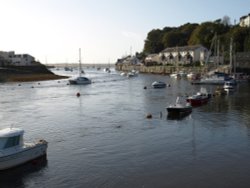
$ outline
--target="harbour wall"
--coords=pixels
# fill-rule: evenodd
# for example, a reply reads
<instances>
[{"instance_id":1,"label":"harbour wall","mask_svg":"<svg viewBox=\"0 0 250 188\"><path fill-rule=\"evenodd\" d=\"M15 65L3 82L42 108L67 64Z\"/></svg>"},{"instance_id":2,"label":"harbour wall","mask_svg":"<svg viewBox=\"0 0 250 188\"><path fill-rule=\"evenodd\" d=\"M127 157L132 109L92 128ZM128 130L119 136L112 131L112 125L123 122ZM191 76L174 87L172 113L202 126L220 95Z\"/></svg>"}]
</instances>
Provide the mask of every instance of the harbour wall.
<instances>
[{"instance_id":1,"label":"harbour wall","mask_svg":"<svg viewBox=\"0 0 250 188\"><path fill-rule=\"evenodd\" d=\"M160 74L165 74L167 75L176 72L182 71L186 73L192 73L190 72L197 74L205 74L211 71L217 71L226 73L230 73L229 66L210 67L204 66L188 67L180 66L176 67L178 66L153 66L135 65L130 65L124 64L122 65L116 65L116 70L121 71L128 72L132 70L136 70L140 72L141 73Z\"/></svg>"}]
</instances>

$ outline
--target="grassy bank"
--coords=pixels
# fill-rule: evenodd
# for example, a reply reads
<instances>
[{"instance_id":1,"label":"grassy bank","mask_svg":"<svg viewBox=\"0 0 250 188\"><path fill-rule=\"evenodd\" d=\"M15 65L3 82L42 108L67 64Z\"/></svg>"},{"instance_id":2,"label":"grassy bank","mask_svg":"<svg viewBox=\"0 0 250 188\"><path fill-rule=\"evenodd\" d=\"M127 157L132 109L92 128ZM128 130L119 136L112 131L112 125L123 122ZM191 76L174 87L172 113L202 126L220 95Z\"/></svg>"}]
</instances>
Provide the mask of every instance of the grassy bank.
<instances>
[{"instance_id":1,"label":"grassy bank","mask_svg":"<svg viewBox=\"0 0 250 188\"><path fill-rule=\"evenodd\" d=\"M52 74L4 74L0 75L0 82L24 82L39 81L54 80L61 79L65 79L69 78L67 76L63 76Z\"/></svg>"},{"instance_id":2,"label":"grassy bank","mask_svg":"<svg viewBox=\"0 0 250 188\"><path fill-rule=\"evenodd\" d=\"M41 66L15 66L1 67L0 70L0 82L22 82L41 81L50 80L65 79L69 77L65 76L56 75L47 69L44 65L39 65Z\"/></svg>"},{"instance_id":3,"label":"grassy bank","mask_svg":"<svg viewBox=\"0 0 250 188\"><path fill-rule=\"evenodd\" d=\"M13 75L9 76L4 80L7 82L22 82L39 81L54 80L61 79L65 79L69 77L65 76L62 76L50 74L31 74L27 75Z\"/></svg>"}]
</instances>

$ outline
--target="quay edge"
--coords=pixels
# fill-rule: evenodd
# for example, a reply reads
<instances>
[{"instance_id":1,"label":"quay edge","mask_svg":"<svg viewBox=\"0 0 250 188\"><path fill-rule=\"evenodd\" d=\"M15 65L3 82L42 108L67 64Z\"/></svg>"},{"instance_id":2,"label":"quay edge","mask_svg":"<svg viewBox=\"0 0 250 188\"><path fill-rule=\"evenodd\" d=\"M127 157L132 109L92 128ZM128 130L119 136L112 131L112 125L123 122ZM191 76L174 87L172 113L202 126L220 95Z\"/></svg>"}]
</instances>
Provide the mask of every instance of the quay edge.
<instances>
[{"instance_id":1,"label":"quay edge","mask_svg":"<svg viewBox=\"0 0 250 188\"><path fill-rule=\"evenodd\" d=\"M175 66L153 66L135 65L116 65L116 70L119 71L130 72L128 71L136 70L140 72L141 73L160 74L168 75L172 73L182 71L188 73L192 72L198 74L205 74L211 71L217 71L227 73L231 72L229 66L225 66L225 65L217 67L213 67L199 66L193 67Z\"/></svg>"}]
</instances>

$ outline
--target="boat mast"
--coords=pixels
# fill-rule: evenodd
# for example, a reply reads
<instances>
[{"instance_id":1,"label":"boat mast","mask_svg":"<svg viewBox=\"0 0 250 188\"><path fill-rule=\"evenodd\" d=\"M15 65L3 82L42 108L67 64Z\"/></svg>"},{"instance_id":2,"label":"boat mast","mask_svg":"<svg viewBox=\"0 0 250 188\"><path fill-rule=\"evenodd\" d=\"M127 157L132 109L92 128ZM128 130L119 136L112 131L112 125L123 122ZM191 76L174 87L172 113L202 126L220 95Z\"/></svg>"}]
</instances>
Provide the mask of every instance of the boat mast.
<instances>
[{"instance_id":1,"label":"boat mast","mask_svg":"<svg viewBox=\"0 0 250 188\"><path fill-rule=\"evenodd\" d=\"M232 58L233 58L232 54L233 46L233 38L231 38L230 41L230 71L229 69L230 73L231 76L232 73L233 65L232 62L233 64Z\"/></svg>"},{"instance_id":2,"label":"boat mast","mask_svg":"<svg viewBox=\"0 0 250 188\"><path fill-rule=\"evenodd\" d=\"M217 50L217 54L215 55L217 55L216 68L218 68L220 63L220 41L221 40L217 39L217 47L216 45Z\"/></svg>"},{"instance_id":3,"label":"boat mast","mask_svg":"<svg viewBox=\"0 0 250 188\"><path fill-rule=\"evenodd\" d=\"M79 48L79 76L81 76L82 71L81 58L81 48Z\"/></svg>"},{"instance_id":4,"label":"boat mast","mask_svg":"<svg viewBox=\"0 0 250 188\"><path fill-rule=\"evenodd\" d=\"M210 68L209 63L208 65L210 57L212 54L212 48L214 48L214 54L215 54L216 50L216 42L217 38L217 34L216 32L212 39L209 50L207 54L206 60L205 61L205 65L207 70L205 71L208 73ZM215 61L215 58L212 59ZM212 63L215 64L215 63L216 62ZM214 56L216 55L214 55L212 55Z\"/></svg>"}]
</instances>

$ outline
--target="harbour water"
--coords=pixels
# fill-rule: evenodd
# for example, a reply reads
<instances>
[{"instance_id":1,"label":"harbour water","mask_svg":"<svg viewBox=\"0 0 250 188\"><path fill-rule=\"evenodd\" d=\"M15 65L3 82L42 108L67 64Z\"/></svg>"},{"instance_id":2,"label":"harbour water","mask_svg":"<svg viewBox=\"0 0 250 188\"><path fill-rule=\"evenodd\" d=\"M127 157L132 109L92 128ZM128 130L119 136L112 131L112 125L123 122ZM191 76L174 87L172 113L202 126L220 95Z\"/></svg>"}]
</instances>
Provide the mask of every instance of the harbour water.
<instances>
[{"instance_id":1,"label":"harbour water","mask_svg":"<svg viewBox=\"0 0 250 188\"><path fill-rule=\"evenodd\" d=\"M90 85L79 86L68 85L66 80L58 80L39 82L17 83L0 83L0 128L11 127L9 126L24 128L26 141L43 138L49 142L48 147L47 158L0 173L0 187L28 187L46 187L61 188L76 187L125 188L142 187L149 188L154 187L189 188L200 187L204 188L217 187L223 188L250 187L249 173L250 169L250 105L249 101L250 85L246 83L242 83L237 86L236 91L225 96L213 97L208 104L194 108L192 113L183 119L177 120L168 119L165 107L174 102L177 96L184 96L196 93L202 85L191 85L189 80L183 79L177 80L167 76L159 75L141 74L137 77L131 78L122 77L119 73L113 70L109 73L90 68L85 70L86 74L94 82ZM171 86L163 89L154 89L149 85L156 80L164 81ZM63 75L75 75L78 71L68 72L61 70L55 70L55 73ZM205 86L209 92L213 92L217 86ZM152 119L145 118L148 113L152 114ZM81 94L80 98L75 96L77 92Z\"/></svg>"}]
</instances>

